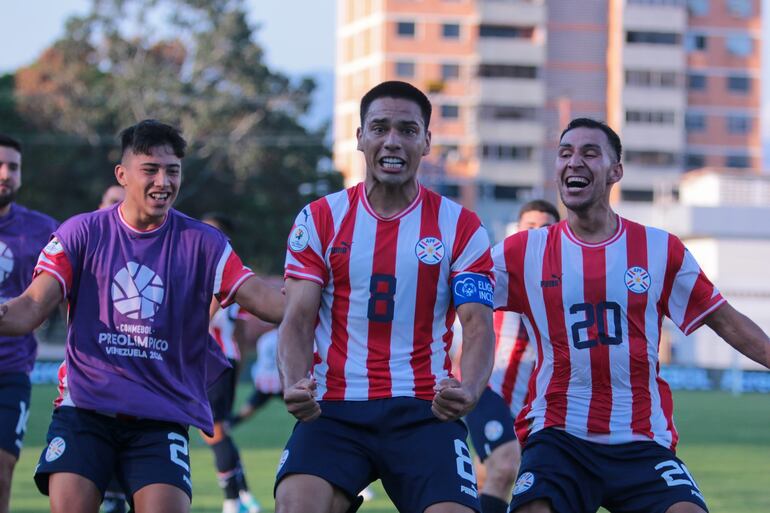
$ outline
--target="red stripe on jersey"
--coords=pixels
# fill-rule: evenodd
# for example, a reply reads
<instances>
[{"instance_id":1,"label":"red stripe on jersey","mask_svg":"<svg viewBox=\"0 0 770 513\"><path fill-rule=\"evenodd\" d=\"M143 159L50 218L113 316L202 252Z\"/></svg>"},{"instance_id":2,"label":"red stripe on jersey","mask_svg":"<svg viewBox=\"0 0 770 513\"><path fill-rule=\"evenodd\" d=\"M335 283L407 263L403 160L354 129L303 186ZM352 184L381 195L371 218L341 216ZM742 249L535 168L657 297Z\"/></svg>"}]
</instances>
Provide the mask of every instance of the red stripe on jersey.
<instances>
[{"instance_id":1,"label":"red stripe on jersey","mask_svg":"<svg viewBox=\"0 0 770 513\"><path fill-rule=\"evenodd\" d=\"M464 208L461 211L457 221L457 231L452 254L452 261L456 261L462 254L465 250L469 242L480 226L480 222L477 216ZM492 267L491 265L485 268L483 272L487 272ZM467 269L466 272L471 270Z\"/></svg>"},{"instance_id":2,"label":"red stripe on jersey","mask_svg":"<svg viewBox=\"0 0 770 513\"><path fill-rule=\"evenodd\" d=\"M396 284L395 272L398 237L399 221L386 221L378 219L376 231L372 268L370 308L368 327L367 347L368 351L366 364L369 381L369 398L388 397L392 390L392 379L390 369L390 350L393 315L394 311L393 296ZM377 299L374 295L383 295L383 300Z\"/></svg>"},{"instance_id":3,"label":"red stripe on jersey","mask_svg":"<svg viewBox=\"0 0 770 513\"><path fill-rule=\"evenodd\" d=\"M222 333L220 328L218 327L211 327L210 331L214 339L222 351L224 352L225 348L224 347L224 342L222 339Z\"/></svg>"},{"instance_id":4,"label":"red stripe on jersey","mask_svg":"<svg viewBox=\"0 0 770 513\"><path fill-rule=\"evenodd\" d=\"M714 287L703 271L701 270L696 280L689 297L682 325L688 335L697 329L702 323L703 319L698 319L699 315L704 317L704 305L708 305L712 297L714 297ZM716 298L721 297L717 294Z\"/></svg>"},{"instance_id":5,"label":"red stripe on jersey","mask_svg":"<svg viewBox=\"0 0 770 513\"><path fill-rule=\"evenodd\" d=\"M242 261L235 251L231 251L223 268L220 287L215 293L222 307L228 306L234 301L235 295L242 284L250 277L255 274L247 267L245 267Z\"/></svg>"},{"instance_id":6,"label":"red stripe on jersey","mask_svg":"<svg viewBox=\"0 0 770 513\"><path fill-rule=\"evenodd\" d=\"M433 339L434 306L436 302L438 281L440 276L440 265L430 265L420 262L417 277L415 305L413 339L413 346L410 362L414 377L414 393L416 397L428 399L432 399L434 395L435 377L432 372L431 365L431 343ZM438 224L438 212L441 200L439 196L426 194L422 204L420 230L420 240L426 237L442 238Z\"/></svg>"},{"instance_id":7,"label":"red stripe on jersey","mask_svg":"<svg viewBox=\"0 0 770 513\"><path fill-rule=\"evenodd\" d=\"M632 393L632 432L653 438L650 421L652 406L649 385L648 343L646 335L646 311L648 300L647 292L640 294L632 292L629 288L627 296L627 317L628 331L630 380ZM628 268L636 266L648 270L647 233L643 226L635 223L628 223L627 230L627 250Z\"/></svg>"},{"instance_id":8,"label":"red stripe on jersey","mask_svg":"<svg viewBox=\"0 0 770 513\"><path fill-rule=\"evenodd\" d=\"M54 409L60 406L64 399L66 388L67 371L66 370L66 361L63 361L60 365L58 369L57 376L57 389L58 393L57 397L53 400Z\"/></svg>"},{"instance_id":9,"label":"red stripe on jersey","mask_svg":"<svg viewBox=\"0 0 770 513\"><path fill-rule=\"evenodd\" d=\"M663 286L658 306L658 311L670 317L668 306L675 279L684 261L685 249L682 243L676 238L669 234L668 236L667 263Z\"/></svg>"},{"instance_id":10,"label":"red stripe on jersey","mask_svg":"<svg viewBox=\"0 0 770 513\"><path fill-rule=\"evenodd\" d=\"M525 230L505 239L503 245L506 270L508 272L509 284L506 310L510 310L516 312L522 312L525 304L528 304L523 272L526 249L528 241L528 230ZM549 237L552 235L549 230Z\"/></svg>"},{"instance_id":11,"label":"red stripe on jersey","mask_svg":"<svg viewBox=\"0 0 770 513\"><path fill-rule=\"evenodd\" d=\"M516 339L504 377L502 388L502 396L506 404L510 407L513 399L513 392L516 382L522 358L525 353L529 340L527 332L524 323L520 320Z\"/></svg>"},{"instance_id":12,"label":"red stripe on jersey","mask_svg":"<svg viewBox=\"0 0 770 513\"><path fill-rule=\"evenodd\" d=\"M317 234L321 244L321 255L325 255L333 237L334 233L334 221L330 206L326 198L323 198L310 204L310 209ZM320 268L324 268L325 264L321 260Z\"/></svg>"},{"instance_id":13,"label":"red stripe on jersey","mask_svg":"<svg viewBox=\"0 0 770 513\"><path fill-rule=\"evenodd\" d=\"M658 387L659 395L661 399L661 407L667 422L667 429L672 435L672 441L669 448L674 451L678 441L678 433L674 425L673 418L673 397L669 385L660 377L659 362L656 366L656 380Z\"/></svg>"},{"instance_id":14,"label":"red stripe on jersey","mask_svg":"<svg viewBox=\"0 0 770 513\"><path fill-rule=\"evenodd\" d=\"M330 264L334 289L331 310L331 342L326 359L328 366L326 377L326 385L327 389L322 399L335 400L341 400L345 399L346 381L344 373L349 335L347 327L347 321L350 304L350 281L349 277L350 255L345 258L330 258ZM357 212L357 203L351 205L341 224L336 240L341 241L352 241ZM355 250L351 247L349 253Z\"/></svg>"},{"instance_id":15,"label":"red stripe on jersey","mask_svg":"<svg viewBox=\"0 0 770 513\"><path fill-rule=\"evenodd\" d=\"M561 231L556 228L565 225L561 223L548 227L548 238L544 252L542 272L542 281L557 282L557 286L541 288L546 311L549 335L553 352L553 375L545 393L546 409L544 427L564 427L567 410L567 394L570 380L571 368L569 342L565 321L562 287L562 250ZM543 359L539 357L538 371ZM534 393L529 396L534 398Z\"/></svg>"},{"instance_id":16,"label":"red stripe on jersey","mask_svg":"<svg viewBox=\"0 0 770 513\"><path fill-rule=\"evenodd\" d=\"M33 272L34 277L38 276L41 272L46 272L56 279L62 287L62 294L67 295L72 288L73 274L72 267L68 258L63 250L61 250L61 245L52 251L46 251L50 247L56 247L56 245L51 243L55 240L55 236L50 243L41 251L35 268Z\"/></svg>"},{"instance_id":17,"label":"red stripe on jersey","mask_svg":"<svg viewBox=\"0 0 770 513\"><path fill-rule=\"evenodd\" d=\"M606 282L606 251L604 246L597 248L583 248L584 302L595 312L595 321L588 329L588 338L596 344L590 350L592 389L587 426L590 433L608 433L613 401L609 352L609 348L600 337L608 337L607 333L599 333L598 325L605 326L605 332L610 325L607 314L612 315L612 310L599 308L599 305L605 303L607 287ZM601 315L602 319L597 318Z\"/></svg>"}]
</instances>

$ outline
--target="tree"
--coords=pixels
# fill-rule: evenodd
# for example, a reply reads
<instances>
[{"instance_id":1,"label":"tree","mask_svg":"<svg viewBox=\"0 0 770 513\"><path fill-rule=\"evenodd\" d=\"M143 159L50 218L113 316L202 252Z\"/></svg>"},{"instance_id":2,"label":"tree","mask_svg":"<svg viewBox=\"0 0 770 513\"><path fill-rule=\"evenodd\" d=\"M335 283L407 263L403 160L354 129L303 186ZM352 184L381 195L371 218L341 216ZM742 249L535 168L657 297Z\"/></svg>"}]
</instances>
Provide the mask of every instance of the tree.
<instances>
[{"instance_id":1,"label":"tree","mask_svg":"<svg viewBox=\"0 0 770 513\"><path fill-rule=\"evenodd\" d=\"M69 193L92 195L94 169L108 180L97 180L99 190L110 181L113 164L119 157L114 150L114 135L122 128L144 118L156 118L180 127L190 144L184 165L185 179L177 207L195 217L213 209L233 217L240 231L233 236L236 249L262 271L277 272L282 268L286 238L293 218L306 201L342 185L338 174L321 169L331 154L324 141L327 129L309 130L298 121L308 109L315 84L308 78L295 82L266 66L242 0L94 0L90 14L68 20L65 35L28 67L17 71L15 92L21 117L40 132L58 134L55 142L68 157L69 169L54 168L71 183L81 183L82 191Z\"/></svg>"}]
</instances>

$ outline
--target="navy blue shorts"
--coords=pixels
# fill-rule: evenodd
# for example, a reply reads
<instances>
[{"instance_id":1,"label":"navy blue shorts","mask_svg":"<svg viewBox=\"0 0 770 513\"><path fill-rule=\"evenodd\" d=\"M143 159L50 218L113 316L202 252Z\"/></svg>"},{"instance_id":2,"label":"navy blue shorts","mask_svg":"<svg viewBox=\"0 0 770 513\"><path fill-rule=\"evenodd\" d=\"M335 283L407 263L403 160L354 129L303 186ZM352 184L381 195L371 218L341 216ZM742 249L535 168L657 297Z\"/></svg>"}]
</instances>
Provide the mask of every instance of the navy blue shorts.
<instances>
[{"instance_id":1,"label":"navy blue shorts","mask_svg":"<svg viewBox=\"0 0 770 513\"><path fill-rule=\"evenodd\" d=\"M476 406L465 418L473 445L482 462L500 445L516 440L514 428L514 420L508 407L502 397L487 387Z\"/></svg>"},{"instance_id":2,"label":"navy blue shorts","mask_svg":"<svg viewBox=\"0 0 770 513\"><path fill-rule=\"evenodd\" d=\"M18 458L23 444L23 440L29 415L29 408L31 387L29 377L26 373L20 372L16 373L0 373L0 448Z\"/></svg>"},{"instance_id":3,"label":"navy blue shorts","mask_svg":"<svg viewBox=\"0 0 770 513\"><path fill-rule=\"evenodd\" d=\"M614 445L599 444L583 440L558 429L549 428L538 432L529 437L523 451L519 475L514 488L510 511L537 499L549 499L555 513L594 513L601 506L614 513L663 513L676 502L691 502L708 511L705 501L695 481L681 460L670 450L652 441L643 441Z\"/></svg>"},{"instance_id":4,"label":"navy blue shorts","mask_svg":"<svg viewBox=\"0 0 770 513\"><path fill-rule=\"evenodd\" d=\"M219 422L227 419L231 412L234 401L237 383L238 372L237 369L238 362L234 360L229 360L233 368L226 369L220 376L208 389L207 394L211 409L214 422Z\"/></svg>"},{"instance_id":5,"label":"navy blue shorts","mask_svg":"<svg viewBox=\"0 0 770 513\"><path fill-rule=\"evenodd\" d=\"M54 410L47 436L47 446L41 454L34 478L37 486L41 493L48 495L48 479L50 474L61 472L75 473L92 481L103 495L114 473L129 499L142 487L152 484L168 484L180 488L192 498L187 428L177 423L146 419L132 420L115 418L79 408L63 406Z\"/></svg>"},{"instance_id":6,"label":"navy blue shorts","mask_svg":"<svg viewBox=\"0 0 770 513\"><path fill-rule=\"evenodd\" d=\"M281 457L275 487L288 474L307 474L319 476L353 498L370 483L379 478L398 511L421 512L431 505L440 502L452 502L461 504L480 512L474 466L466 443L467 429L461 421L441 422L432 414L430 401L406 397L363 401L321 401L322 416L314 421L297 423Z\"/></svg>"}]
</instances>

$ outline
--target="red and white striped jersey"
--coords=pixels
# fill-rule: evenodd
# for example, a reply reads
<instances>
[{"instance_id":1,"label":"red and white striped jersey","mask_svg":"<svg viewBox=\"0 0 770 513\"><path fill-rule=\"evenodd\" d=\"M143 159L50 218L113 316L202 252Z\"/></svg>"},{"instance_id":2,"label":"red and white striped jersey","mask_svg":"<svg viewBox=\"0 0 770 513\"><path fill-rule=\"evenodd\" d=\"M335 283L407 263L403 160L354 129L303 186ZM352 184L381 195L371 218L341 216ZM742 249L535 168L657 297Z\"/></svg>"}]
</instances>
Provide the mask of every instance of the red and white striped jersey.
<instances>
[{"instance_id":1,"label":"red and white striped jersey","mask_svg":"<svg viewBox=\"0 0 770 513\"><path fill-rule=\"evenodd\" d=\"M362 184L327 196L306 206L298 216L289 238L285 270L285 277L314 281L322 285L322 298L315 333L315 340L319 362L314 367L313 374L318 384L318 397L325 400L360 400L407 396L432 400L434 384L451 375L448 353L455 315L451 282L458 275L480 275L492 282L492 267L488 235L475 214L455 203L421 186L413 203L394 217L382 218L370 207Z\"/></svg>"},{"instance_id":2,"label":"red and white striped jersey","mask_svg":"<svg viewBox=\"0 0 770 513\"><path fill-rule=\"evenodd\" d=\"M590 244L580 241L571 231L565 221L549 227L515 234L496 246L493 251L497 281L495 304L497 308L521 312L531 339L536 345L537 363L530 384L528 401L516 420L517 437L523 442L529 434L548 427L560 428L583 439L611 444L650 439L674 450L678 437L672 418L673 403L669 386L659 375L658 349L663 315L668 316L686 335L692 332L725 301L678 238L664 231L640 225L618 217L618 231L603 243Z\"/></svg>"},{"instance_id":3,"label":"red and white striped jersey","mask_svg":"<svg viewBox=\"0 0 770 513\"><path fill-rule=\"evenodd\" d=\"M227 359L240 361L241 357L240 351L237 342L234 338L235 324L239 318L244 318L247 314L238 304L234 303L228 306L218 309L210 321L209 326L209 332L222 350Z\"/></svg>"},{"instance_id":4,"label":"red and white striped jersey","mask_svg":"<svg viewBox=\"0 0 770 513\"><path fill-rule=\"evenodd\" d=\"M511 413L514 418L522 408L527 395L529 379L535 366L535 351L530 343L528 334L519 314L513 312L497 310L494 314L494 327L496 342L494 365L489 381L490 389L501 396L510 409Z\"/></svg>"}]
</instances>

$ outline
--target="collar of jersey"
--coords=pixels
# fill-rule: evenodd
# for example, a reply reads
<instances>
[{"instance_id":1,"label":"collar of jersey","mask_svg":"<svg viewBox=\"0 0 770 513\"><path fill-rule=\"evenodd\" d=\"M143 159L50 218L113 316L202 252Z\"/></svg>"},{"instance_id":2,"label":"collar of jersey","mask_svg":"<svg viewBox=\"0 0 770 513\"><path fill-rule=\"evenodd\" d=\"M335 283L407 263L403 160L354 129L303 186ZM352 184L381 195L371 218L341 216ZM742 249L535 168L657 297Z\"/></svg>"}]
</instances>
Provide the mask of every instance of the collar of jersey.
<instances>
[{"instance_id":1,"label":"collar of jersey","mask_svg":"<svg viewBox=\"0 0 770 513\"><path fill-rule=\"evenodd\" d=\"M121 207L122 205L122 201L116 208L120 222L131 232L140 235L150 235L156 233L165 227L170 217L168 212L162 224L156 228L148 230L141 230L130 225L123 216Z\"/></svg>"},{"instance_id":2,"label":"collar of jersey","mask_svg":"<svg viewBox=\"0 0 770 513\"><path fill-rule=\"evenodd\" d=\"M383 221L391 221L399 219L403 217L415 209L422 199L424 187L418 182L418 192L411 204L401 211L389 217L383 217L376 213L368 201L366 194L364 181L359 184L359 194L361 201L368 213L377 219Z\"/></svg>"},{"instance_id":3,"label":"collar of jersey","mask_svg":"<svg viewBox=\"0 0 770 513\"><path fill-rule=\"evenodd\" d=\"M589 248L598 248L607 246L618 240L625 230L625 225L621 216L616 214L617 220L618 220L616 232L606 240L596 243L590 243L580 240L571 230L566 219L564 221L564 231L569 240L581 246Z\"/></svg>"}]
</instances>

